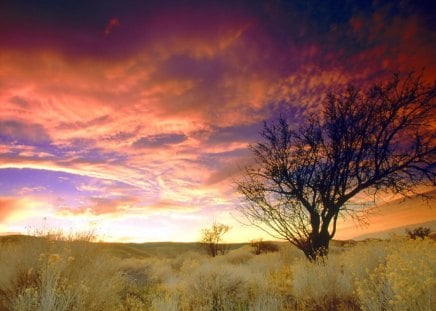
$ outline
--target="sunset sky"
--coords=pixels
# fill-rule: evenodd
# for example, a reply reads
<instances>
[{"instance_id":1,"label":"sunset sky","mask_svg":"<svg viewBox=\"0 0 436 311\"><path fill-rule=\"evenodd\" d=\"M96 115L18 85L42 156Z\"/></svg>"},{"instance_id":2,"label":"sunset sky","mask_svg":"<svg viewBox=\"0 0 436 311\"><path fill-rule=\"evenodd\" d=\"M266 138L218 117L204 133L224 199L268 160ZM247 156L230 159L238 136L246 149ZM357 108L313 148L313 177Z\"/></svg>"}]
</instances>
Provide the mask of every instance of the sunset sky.
<instances>
[{"instance_id":1,"label":"sunset sky","mask_svg":"<svg viewBox=\"0 0 436 311\"><path fill-rule=\"evenodd\" d=\"M176 1L0 0L0 233L26 232L26 228L40 226L43 222L51 227L78 230L95 229L103 239L110 241L197 241L200 229L216 220L234 227L228 234L228 241L245 241L265 235L261 231L244 227L237 220L243 220L236 210L241 201L235 192L234 181L241 169L250 162L249 144L258 141L263 121L273 120L281 114L288 115L296 126L307 113L318 111L326 91L349 84L366 85L395 71L420 70L425 67L424 78L432 82L436 77L436 27L433 1L304 1L225 1ZM384 228L436 219L436 212L423 207L411 213L412 217L384 217ZM350 238L372 228L359 231L344 224L338 231L337 238Z\"/></svg>"}]
</instances>

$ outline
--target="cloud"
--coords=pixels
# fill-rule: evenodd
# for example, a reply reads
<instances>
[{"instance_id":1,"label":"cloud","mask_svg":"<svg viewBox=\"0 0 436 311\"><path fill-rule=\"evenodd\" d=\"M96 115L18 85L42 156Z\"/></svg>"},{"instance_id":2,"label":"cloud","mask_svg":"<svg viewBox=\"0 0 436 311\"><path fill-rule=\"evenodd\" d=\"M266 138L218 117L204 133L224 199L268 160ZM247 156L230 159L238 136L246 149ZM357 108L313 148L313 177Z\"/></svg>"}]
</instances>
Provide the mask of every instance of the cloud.
<instances>
[{"instance_id":1,"label":"cloud","mask_svg":"<svg viewBox=\"0 0 436 311\"><path fill-rule=\"evenodd\" d=\"M151 205L141 208L146 210L150 213L189 213L201 210L201 207L198 203L194 202L186 202L178 201L170 199L161 199Z\"/></svg>"},{"instance_id":2,"label":"cloud","mask_svg":"<svg viewBox=\"0 0 436 311\"><path fill-rule=\"evenodd\" d=\"M38 124L26 123L14 120L0 120L0 139L4 142L12 143L31 144L45 144L50 142L50 139L44 128Z\"/></svg>"},{"instance_id":3,"label":"cloud","mask_svg":"<svg viewBox=\"0 0 436 311\"><path fill-rule=\"evenodd\" d=\"M64 213L76 215L85 214L98 215L96 216L107 214L114 214L131 209L133 208L135 204L139 202L139 198L128 196L121 196L117 197L88 197L89 204L77 207L62 207L57 209L61 214Z\"/></svg>"},{"instance_id":4,"label":"cloud","mask_svg":"<svg viewBox=\"0 0 436 311\"><path fill-rule=\"evenodd\" d=\"M252 163L244 159L246 161L241 161L234 163L223 165L217 170L214 173L213 171L204 183L206 186L211 186L226 181L226 183L229 179L234 182L235 178L242 176L245 167Z\"/></svg>"},{"instance_id":5,"label":"cloud","mask_svg":"<svg viewBox=\"0 0 436 311\"><path fill-rule=\"evenodd\" d=\"M82 129L87 130L91 128L97 127L101 127L110 122L110 118L108 115L104 115L92 119L85 122L81 121L77 121L69 123L65 122L61 122L57 127L57 129L64 129L77 131Z\"/></svg>"},{"instance_id":6,"label":"cloud","mask_svg":"<svg viewBox=\"0 0 436 311\"><path fill-rule=\"evenodd\" d=\"M11 148L7 145L0 144L0 155L2 154L6 154L10 152L11 150Z\"/></svg>"},{"instance_id":7,"label":"cloud","mask_svg":"<svg viewBox=\"0 0 436 311\"><path fill-rule=\"evenodd\" d=\"M19 200L17 198L9 197L0 197L0 221L5 221L9 215L11 215L14 211L19 210L20 206Z\"/></svg>"},{"instance_id":8,"label":"cloud","mask_svg":"<svg viewBox=\"0 0 436 311\"><path fill-rule=\"evenodd\" d=\"M204 136L204 142L208 145L214 146L222 144L229 144L235 142L244 143L247 147L249 142L256 141L260 136L260 132L262 128L262 122L251 124L241 124L232 126L224 127L212 127L208 133L199 133L199 137Z\"/></svg>"},{"instance_id":9,"label":"cloud","mask_svg":"<svg viewBox=\"0 0 436 311\"><path fill-rule=\"evenodd\" d=\"M41 210L48 211L49 209L49 204L38 199L30 196L25 197L21 196L20 197L12 196L6 196L2 195L4 196L0 196L0 222L7 226L8 224L39 215L41 215Z\"/></svg>"},{"instance_id":10,"label":"cloud","mask_svg":"<svg viewBox=\"0 0 436 311\"><path fill-rule=\"evenodd\" d=\"M100 179L111 180L127 184L140 189L144 192L144 195L152 195L156 190L157 185L154 174L145 168L138 170L121 165L108 163L103 159L102 160L93 162L80 160L59 160L58 163L52 159L33 159L10 157L0 158L0 169L7 169L11 168L26 169L45 170L55 172L62 172L81 176L85 176ZM145 178L146 174L149 178Z\"/></svg>"},{"instance_id":11,"label":"cloud","mask_svg":"<svg viewBox=\"0 0 436 311\"><path fill-rule=\"evenodd\" d=\"M9 101L14 104L22 108L28 108L29 104L29 102L25 99L19 96L12 96Z\"/></svg>"},{"instance_id":12,"label":"cloud","mask_svg":"<svg viewBox=\"0 0 436 311\"><path fill-rule=\"evenodd\" d=\"M139 139L133 143L133 147L138 148L154 148L177 144L184 142L187 138L185 135L181 134L160 134L158 135L154 135L143 137Z\"/></svg>"},{"instance_id":13,"label":"cloud","mask_svg":"<svg viewBox=\"0 0 436 311\"><path fill-rule=\"evenodd\" d=\"M47 190L47 188L43 186L36 186L34 187L24 187L18 190L17 193L18 194L22 196L23 196L36 192L42 192L46 190Z\"/></svg>"},{"instance_id":14,"label":"cloud","mask_svg":"<svg viewBox=\"0 0 436 311\"><path fill-rule=\"evenodd\" d=\"M114 17L110 19L105 28L103 33L107 36L108 35L112 32L113 28L116 27L120 26L120 22L119 19Z\"/></svg>"}]
</instances>

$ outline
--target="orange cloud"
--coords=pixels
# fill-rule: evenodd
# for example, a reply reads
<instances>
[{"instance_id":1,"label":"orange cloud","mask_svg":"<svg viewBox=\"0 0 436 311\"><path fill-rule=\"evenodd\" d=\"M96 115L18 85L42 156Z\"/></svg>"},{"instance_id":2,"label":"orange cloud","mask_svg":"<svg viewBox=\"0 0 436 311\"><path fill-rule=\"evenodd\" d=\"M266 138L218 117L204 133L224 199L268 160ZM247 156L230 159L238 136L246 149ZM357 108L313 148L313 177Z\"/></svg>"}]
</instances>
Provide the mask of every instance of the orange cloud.
<instances>
[{"instance_id":1,"label":"orange cloud","mask_svg":"<svg viewBox=\"0 0 436 311\"><path fill-rule=\"evenodd\" d=\"M101 215L106 214L114 214L131 209L135 204L139 202L139 199L135 197L125 196L118 197L89 197L89 205L82 206L74 208L65 208L67 207L57 209L62 215L63 213L76 215L83 214Z\"/></svg>"},{"instance_id":2,"label":"orange cloud","mask_svg":"<svg viewBox=\"0 0 436 311\"><path fill-rule=\"evenodd\" d=\"M50 209L50 204L47 202L43 202L35 198L29 196L21 198L19 198L12 196L0 196L0 220L5 226L9 223L19 222L24 219L40 214L40 209L43 208ZM11 231L16 231L16 229L12 229Z\"/></svg>"},{"instance_id":3,"label":"orange cloud","mask_svg":"<svg viewBox=\"0 0 436 311\"><path fill-rule=\"evenodd\" d=\"M0 197L0 219L1 221L5 221L9 215L19 208L19 203L17 199L16 198L6 197Z\"/></svg>"}]
</instances>

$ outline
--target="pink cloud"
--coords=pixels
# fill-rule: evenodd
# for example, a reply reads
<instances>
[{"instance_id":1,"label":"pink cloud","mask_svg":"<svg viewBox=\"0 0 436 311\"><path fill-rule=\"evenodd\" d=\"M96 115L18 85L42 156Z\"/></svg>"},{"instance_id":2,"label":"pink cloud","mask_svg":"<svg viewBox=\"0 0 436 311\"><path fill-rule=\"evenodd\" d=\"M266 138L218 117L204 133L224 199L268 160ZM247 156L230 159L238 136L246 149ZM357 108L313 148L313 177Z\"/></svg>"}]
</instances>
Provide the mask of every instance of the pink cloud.
<instances>
[{"instance_id":1,"label":"pink cloud","mask_svg":"<svg viewBox=\"0 0 436 311\"><path fill-rule=\"evenodd\" d=\"M46 190L47 190L47 188L43 186L36 186L34 187L24 187L18 190L17 193L18 194L22 196L23 196L34 193L42 192Z\"/></svg>"}]
</instances>

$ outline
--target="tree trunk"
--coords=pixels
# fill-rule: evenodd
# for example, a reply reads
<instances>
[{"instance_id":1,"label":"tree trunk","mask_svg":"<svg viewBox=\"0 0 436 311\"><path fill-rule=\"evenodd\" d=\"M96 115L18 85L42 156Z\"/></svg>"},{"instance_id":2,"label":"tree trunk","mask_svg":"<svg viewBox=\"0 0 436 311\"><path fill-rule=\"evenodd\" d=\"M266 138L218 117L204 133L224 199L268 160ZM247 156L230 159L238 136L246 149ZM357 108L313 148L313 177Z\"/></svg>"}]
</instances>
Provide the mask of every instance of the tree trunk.
<instances>
[{"instance_id":1,"label":"tree trunk","mask_svg":"<svg viewBox=\"0 0 436 311\"><path fill-rule=\"evenodd\" d=\"M310 261L315 262L320 259L324 259L328 254L330 238L329 232L326 230L321 230L321 232L314 232L311 236L304 248L303 251L305 255Z\"/></svg>"}]
</instances>

